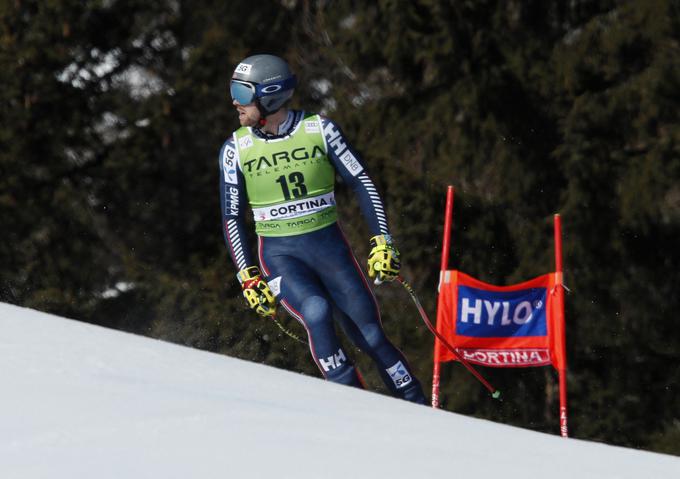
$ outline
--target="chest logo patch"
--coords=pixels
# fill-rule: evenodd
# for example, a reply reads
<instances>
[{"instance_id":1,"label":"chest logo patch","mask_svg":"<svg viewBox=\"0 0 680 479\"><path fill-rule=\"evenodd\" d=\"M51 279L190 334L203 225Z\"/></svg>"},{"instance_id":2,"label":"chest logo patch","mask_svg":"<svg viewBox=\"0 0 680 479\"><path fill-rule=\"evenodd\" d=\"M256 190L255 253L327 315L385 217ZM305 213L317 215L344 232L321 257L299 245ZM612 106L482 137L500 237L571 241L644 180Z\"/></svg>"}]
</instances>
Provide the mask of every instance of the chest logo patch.
<instances>
[{"instance_id":1,"label":"chest logo patch","mask_svg":"<svg viewBox=\"0 0 680 479\"><path fill-rule=\"evenodd\" d=\"M320 131L320 125L318 121L305 121L304 124L304 128L306 133L319 133Z\"/></svg>"},{"instance_id":2,"label":"chest logo patch","mask_svg":"<svg viewBox=\"0 0 680 479\"><path fill-rule=\"evenodd\" d=\"M241 149L245 149L249 148L253 145L253 141L252 136L248 135L239 139L239 146Z\"/></svg>"}]
</instances>

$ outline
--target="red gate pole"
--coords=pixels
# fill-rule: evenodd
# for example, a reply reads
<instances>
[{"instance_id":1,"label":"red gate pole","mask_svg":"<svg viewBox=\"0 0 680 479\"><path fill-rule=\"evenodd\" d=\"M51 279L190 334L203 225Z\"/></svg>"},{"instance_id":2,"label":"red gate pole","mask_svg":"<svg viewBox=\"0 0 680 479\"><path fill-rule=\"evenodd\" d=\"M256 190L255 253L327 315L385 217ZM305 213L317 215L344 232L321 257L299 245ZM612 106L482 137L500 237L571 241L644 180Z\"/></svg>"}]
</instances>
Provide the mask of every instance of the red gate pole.
<instances>
[{"instance_id":1,"label":"red gate pole","mask_svg":"<svg viewBox=\"0 0 680 479\"><path fill-rule=\"evenodd\" d=\"M559 311L558 310L559 317L556 323L558 326L555 332L561 353L562 357L562 363L558 369L559 385L560 407L559 417L560 423L560 432L562 437L568 437L567 404L566 356L565 322L564 321L564 289L563 278L562 245L561 218L559 214L554 214L554 221L555 262L556 279L555 292L557 296Z\"/></svg>"},{"instance_id":2,"label":"red gate pole","mask_svg":"<svg viewBox=\"0 0 680 479\"><path fill-rule=\"evenodd\" d=\"M438 290L437 312L436 319L436 331L441 334L441 317L443 313L440 290L449 261L450 243L454 196L454 186L448 185L447 190L442 249ZM440 362L441 342L435 335L433 362L432 394L431 403L433 408L439 408L440 371Z\"/></svg>"}]
</instances>

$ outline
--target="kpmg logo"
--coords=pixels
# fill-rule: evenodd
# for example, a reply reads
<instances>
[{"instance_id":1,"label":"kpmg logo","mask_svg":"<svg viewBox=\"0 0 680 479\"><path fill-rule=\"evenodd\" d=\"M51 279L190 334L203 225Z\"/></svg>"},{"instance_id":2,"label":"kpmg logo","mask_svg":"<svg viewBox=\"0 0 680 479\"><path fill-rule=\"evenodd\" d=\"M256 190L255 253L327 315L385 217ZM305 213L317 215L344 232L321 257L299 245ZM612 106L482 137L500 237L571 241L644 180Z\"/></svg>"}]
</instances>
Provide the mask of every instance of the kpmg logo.
<instances>
[{"instance_id":1,"label":"kpmg logo","mask_svg":"<svg viewBox=\"0 0 680 479\"><path fill-rule=\"evenodd\" d=\"M227 215L234 216L239 216L239 193L237 187L229 186L225 191L225 211Z\"/></svg>"},{"instance_id":2,"label":"kpmg logo","mask_svg":"<svg viewBox=\"0 0 680 479\"><path fill-rule=\"evenodd\" d=\"M531 288L523 290L507 292L489 291L459 285L457 308L456 333L460 335L476 337L547 336L546 311L546 301L547 293L546 288Z\"/></svg>"}]
</instances>

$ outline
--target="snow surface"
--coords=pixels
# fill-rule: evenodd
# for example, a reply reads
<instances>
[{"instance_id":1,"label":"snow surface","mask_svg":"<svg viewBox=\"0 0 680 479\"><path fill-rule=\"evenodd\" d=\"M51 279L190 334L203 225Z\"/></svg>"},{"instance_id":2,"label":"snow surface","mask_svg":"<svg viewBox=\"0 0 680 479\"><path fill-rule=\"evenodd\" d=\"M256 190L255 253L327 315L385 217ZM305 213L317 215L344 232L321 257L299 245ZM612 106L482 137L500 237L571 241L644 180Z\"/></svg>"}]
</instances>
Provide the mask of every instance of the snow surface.
<instances>
[{"instance_id":1,"label":"snow surface","mask_svg":"<svg viewBox=\"0 0 680 479\"><path fill-rule=\"evenodd\" d=\"M0 303L0 478L271 478L361 478L488 477L508 479L533 477L574 478L680 478L680 458L533 432L425 407L274 368L112 330Z\"/></svg>"}]
</instances>

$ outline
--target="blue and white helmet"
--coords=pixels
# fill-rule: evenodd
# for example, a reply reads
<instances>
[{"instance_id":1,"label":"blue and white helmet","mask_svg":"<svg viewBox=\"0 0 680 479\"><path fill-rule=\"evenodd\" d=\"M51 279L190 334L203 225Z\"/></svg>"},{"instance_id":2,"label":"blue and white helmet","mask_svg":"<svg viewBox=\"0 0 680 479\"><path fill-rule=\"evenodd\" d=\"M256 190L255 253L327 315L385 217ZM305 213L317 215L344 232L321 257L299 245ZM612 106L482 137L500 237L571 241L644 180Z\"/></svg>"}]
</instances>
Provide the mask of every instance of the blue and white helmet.
<instances>
[{"instance_id":1,"label":"blue and white helmet","mask_svg":"<svg viewBox=\"0 0 680 479\"><path fill-rule=\"evenodd\" d=\"M265 54L261 54L248 57L241 61L235 69L231 82L230 90L232 99L242 105L246 105L257 101L261 110L267 115L274 113L280 109L292 96L297 82L286 61L277 56Z\"/></svg>"}]
</instances>

